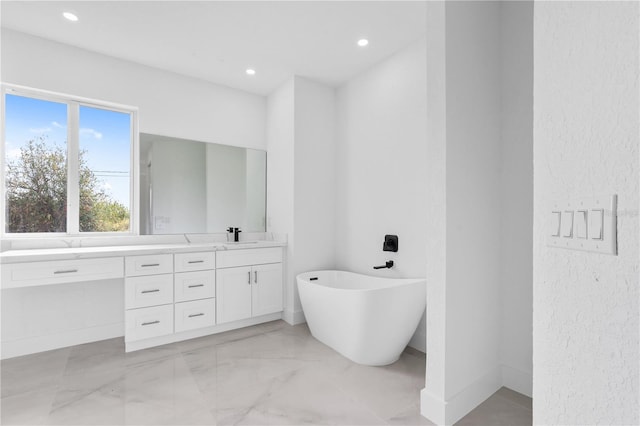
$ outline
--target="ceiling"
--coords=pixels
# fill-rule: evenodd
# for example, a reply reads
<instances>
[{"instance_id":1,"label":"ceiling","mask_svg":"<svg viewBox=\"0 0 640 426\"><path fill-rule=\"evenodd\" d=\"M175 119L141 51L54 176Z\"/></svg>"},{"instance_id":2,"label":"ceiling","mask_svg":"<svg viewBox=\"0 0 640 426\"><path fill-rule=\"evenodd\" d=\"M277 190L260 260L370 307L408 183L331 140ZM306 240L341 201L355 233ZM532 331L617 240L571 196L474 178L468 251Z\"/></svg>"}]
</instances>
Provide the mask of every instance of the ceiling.
<instances>
[{"instance_id":1,"label":"ceiling","mask_svg":"<svg viewBox=\"0 0 640 426\"><path fill-rule=\"evenodd\" d=\"M1 26L123 59L263 95L268 94L292 75L301 75L332 86L338 86L423 35L426 30L426 10L424 1L28 1L0 1ZM80 20L72 23L61 16L64 11L72 11ZM367 38L371 43L362 49L355 44L359 38ZM256 76L245 75L246 68L256 69Z\"/></svg>"}]
</instances>

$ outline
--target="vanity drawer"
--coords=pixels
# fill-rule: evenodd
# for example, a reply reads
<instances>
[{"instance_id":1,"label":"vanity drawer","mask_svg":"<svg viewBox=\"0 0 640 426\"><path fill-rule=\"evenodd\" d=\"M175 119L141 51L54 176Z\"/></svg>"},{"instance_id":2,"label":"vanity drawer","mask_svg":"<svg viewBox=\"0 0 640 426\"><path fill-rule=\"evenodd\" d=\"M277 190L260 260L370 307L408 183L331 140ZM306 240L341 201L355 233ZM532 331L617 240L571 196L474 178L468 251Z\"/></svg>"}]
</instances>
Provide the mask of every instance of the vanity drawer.
<instances>
[{"instance_id":1,"label":"vanity drawer","mask_svg":"<svg viewBox=\"0 0 640 426\"><path fill-rule=\"evenodd\" d=\"M204 270L215 269L215 252L199 252L195 253L183 253L175 254L175 272L199 271Z\"/></svg>"},{"instance_id":2,"label":"vanity drawer","mask_svg":"<svg viewBox=\"0 0 640 426\"><path fill-rule=\"evenodd\" d=\"M162 254L160 255L129 256L125 258L125 270L126 276L137 276L168 273L173 273L173 254Z\"/></svg>"},{"instance_id":3,"label":"vanity drawer","mask_svg":"<svg viewBox=\"0 0 640 426\"><path fill-rule=\"evenodd\" d=\"M175 303L175 331L178 332L205 327L211 326L215 325L215 299L213 298L179 303Z\"/></svg>"},{"instance_id":4,"label":"vanity drawer","mask_svg":"<svg viewBox=\"0 0 640 426\"><path fill-rule=\"evenodd\" d=\"M173 303L173 274L165 274L163 275L155 275L136 277L129 277L125 279L125 309L132 309Z\"/></svg>"},{"instance_id":5,"label":"vanity drawer","mask_svg":"<svg viewBox=\"0 0 640 426\"><path fill-rule=\"evenodd\" d=\"M123 278L123 257L118 257L106 258L69 260L46 261L26 263L6 264L2 265L2 288L12 288L41 285L56 284L118 278Z\"/></svg>"},{"instance_id":6,"label":"vanity drawer","mask_svg":"<svg viewBox=\"0 0 640 426\"><path fill-rule=\"evenodd\" d=\"M180 302L215 297L215 270L210 270L208 271L203 271L176 273L174 276L174 281L175 301Z\"/></svg>"},{"instance_id":7,"label":"vanity drawer","mask_svg":"<svg viewBox=\"0 0 640 426\"><path fill-rule=\"evenodd\" d=\"M222 268L273 263L278 263L282 262L282 247L273 247L271 248L242 249L223 251L217 253L217 267Z\"/></svg>"},{"instance_id":8,"label":"vanity drawer","mask_svg":"<svg viewBox=\"0 0 640 426\"><path fill-rule=\"evenodd\" d=\"M129 341L140 340L165 335L172 334L174 329L173 324L174 305L166 305L153 307L129 310L125 312L125 341Z\"/></svg>"}]
</instances>

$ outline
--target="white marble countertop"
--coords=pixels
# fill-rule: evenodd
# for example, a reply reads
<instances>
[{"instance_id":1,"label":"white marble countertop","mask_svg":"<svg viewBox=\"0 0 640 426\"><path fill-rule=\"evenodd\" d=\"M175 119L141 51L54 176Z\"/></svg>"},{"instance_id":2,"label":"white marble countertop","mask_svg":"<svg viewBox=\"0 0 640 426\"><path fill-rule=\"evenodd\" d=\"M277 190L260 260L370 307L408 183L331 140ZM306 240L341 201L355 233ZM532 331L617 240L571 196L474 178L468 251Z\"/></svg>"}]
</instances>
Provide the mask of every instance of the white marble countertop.
<instances>
[{"instance_id":1,"label":"white marble countertop","mask_svg":"<svg viewBox=\"0 0 640 426\"><path fill-rule=\"evenodd\" d=\"M8 250L0 253L0 264L41 261L82 259L154 254L166 254L205 251L216 251L273 247L285 247L287 242L264 240L259 241L242 241L237 243L217 242L202 242L167 244L122 245L60 248L40 248Z\"/></svg>"}]
</instances>

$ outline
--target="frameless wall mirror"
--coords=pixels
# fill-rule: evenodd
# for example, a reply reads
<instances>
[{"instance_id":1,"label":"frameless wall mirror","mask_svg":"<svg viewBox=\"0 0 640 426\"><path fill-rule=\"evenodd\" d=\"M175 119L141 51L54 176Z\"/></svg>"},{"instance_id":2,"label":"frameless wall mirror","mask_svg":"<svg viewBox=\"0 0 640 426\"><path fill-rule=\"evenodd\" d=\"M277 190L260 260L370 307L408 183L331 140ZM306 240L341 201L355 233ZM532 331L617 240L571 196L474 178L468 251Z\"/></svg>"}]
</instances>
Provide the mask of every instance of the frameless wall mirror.
<instances>
[{"instance_id":1,"label":"frameless wall mirror","mask_svg":"<svg viewBox=\"0 0 640 426\"><path fill-rule=\"evenodd\" d=\"M229 226L239 227L246 232L264 232L266 209L266 152L257 150L141 133L140 138L140 234L213 233L224 232Z\"/></svg>"}]
</instances>

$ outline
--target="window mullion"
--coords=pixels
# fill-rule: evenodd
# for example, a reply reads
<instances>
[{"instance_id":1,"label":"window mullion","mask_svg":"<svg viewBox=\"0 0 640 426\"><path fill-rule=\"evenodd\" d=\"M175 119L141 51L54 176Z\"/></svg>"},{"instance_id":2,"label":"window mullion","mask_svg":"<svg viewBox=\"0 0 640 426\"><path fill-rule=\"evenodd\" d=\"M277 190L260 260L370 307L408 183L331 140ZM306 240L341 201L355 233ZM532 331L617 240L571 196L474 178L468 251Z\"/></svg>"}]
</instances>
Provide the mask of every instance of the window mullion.
<instances>
[{"instance_id":1,"label":"window mullion","mask_svg":"<svg viewBox=\"0 0 640 426\"><path fill-rule=\"evenodd\" d=\"M80 197L79 150L79 104L71 101L68 105L68 119L67 136L68 140L67 147L67 234L77 235L80 231L80 223L79 204Z\"/></svg>"}]
</instances>

